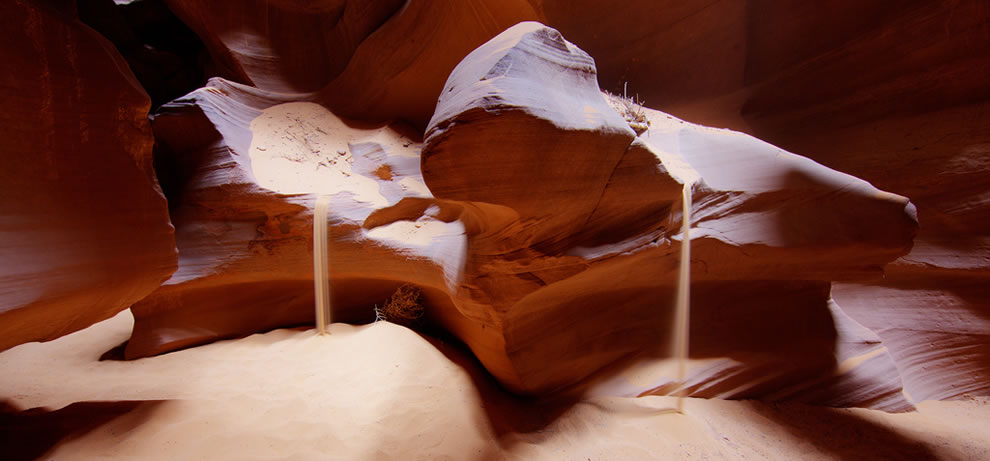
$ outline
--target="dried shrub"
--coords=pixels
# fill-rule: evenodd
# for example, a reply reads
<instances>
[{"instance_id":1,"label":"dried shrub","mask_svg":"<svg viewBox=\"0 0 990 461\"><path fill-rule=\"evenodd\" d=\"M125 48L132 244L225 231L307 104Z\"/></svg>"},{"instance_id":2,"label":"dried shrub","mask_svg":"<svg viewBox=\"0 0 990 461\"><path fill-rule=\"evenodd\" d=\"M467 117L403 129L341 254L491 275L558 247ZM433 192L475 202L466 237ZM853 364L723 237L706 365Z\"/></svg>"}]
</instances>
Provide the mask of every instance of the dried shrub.
<instances>
[{"instance_id":1,"label":"dried shrub","mask_svg":"<svg viewBox=\"0 0 990 461\"><path fill-rule=\"evenodd\" d=\"M398 324L410 326L416 324L422 317L424 313L424 308L421 297L421 291L417 286L406 284L399 287L382 308L375 307L376 321L383 320Z\"/></svg>"},{"instance_id":2,"label":"dried shrub","mask_svg":"<svg viewBox=\"0 0 990 461\"><path fill-rule=\"evenodd\" d=\"M649 129L650 123L646 117L642 105L643 101L640 101L635 98L624 95L616 95L609 92L605 91L609 105L620 115L624 118L632 129L639 135L645 132Z\"/></svg>"}]
</instances>

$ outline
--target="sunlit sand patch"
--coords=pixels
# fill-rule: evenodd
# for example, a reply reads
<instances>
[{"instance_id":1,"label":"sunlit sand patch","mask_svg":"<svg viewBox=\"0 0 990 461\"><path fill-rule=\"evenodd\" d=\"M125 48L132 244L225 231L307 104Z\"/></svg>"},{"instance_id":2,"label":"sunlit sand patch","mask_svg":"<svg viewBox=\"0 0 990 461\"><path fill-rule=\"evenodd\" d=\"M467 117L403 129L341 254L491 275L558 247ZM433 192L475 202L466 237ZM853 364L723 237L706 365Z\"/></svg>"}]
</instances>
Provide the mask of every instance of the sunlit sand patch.
<instances>
[{"instance_id":1,"label":"sunlit sand patch","mask_svg":"<svg viewBox=\"0 0 990 461\"><path fill-rule=\"evenodd\" d=\"M410 148L412 141L406 139L387 126L365 129L350 126L341 119L319 104L304 102L296 102L271 106L251 122L252 139L249 154L253 173L258 184L273 191L285 194L304 194L331 195L346 191L354 196L355 200L377 207L389 206L389 202L380 190L380 181L385 181L371 172L366 175L356 169L353 145L357 143L377 143L391 155L404 156L416 156L415 147ZM409 189L416 188L415 180L407 177L402 179Z\"/></svg>"}]
</instances>

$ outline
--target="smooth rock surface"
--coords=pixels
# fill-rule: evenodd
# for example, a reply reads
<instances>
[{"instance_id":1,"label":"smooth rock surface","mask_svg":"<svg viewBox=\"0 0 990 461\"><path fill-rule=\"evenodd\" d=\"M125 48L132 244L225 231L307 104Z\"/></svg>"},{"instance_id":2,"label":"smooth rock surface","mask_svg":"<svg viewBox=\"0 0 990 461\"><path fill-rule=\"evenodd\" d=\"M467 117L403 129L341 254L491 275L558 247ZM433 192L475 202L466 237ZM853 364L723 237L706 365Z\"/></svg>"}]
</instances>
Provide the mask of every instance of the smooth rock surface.
<instances>
[{"instance_id":1,"label":"smooth rock surface","mask_svg":"<svg viewBox=\"0 0 990 461\"><path fill-rule=\"evenodd\" d=\"M112 44L76 20L72 8L60 10L27 2L3 2L0 14L9 25L0 32L0 49L5 60L0 72L0 205L0 351L24 342L50 340L113 316L153 290L175 270L176 259L173 234L164 200L152 169L152 135L147 118L150 100Z\"/></svg>"},{"instance_id":2,"label":"smooth rock surface","mask_svg":"<svg viewBox=\"0 0 990 461\"><path fill-rule=\"evenodd\" d=\"M542 19L541 13L527 0L411 0L358 47L344 71L321 91L321 99L336 113L353 119L382 121L403 120L422 130L428 123L446 79L450 72L469 52L518 22Z\"/></svg>"}]
</instances>

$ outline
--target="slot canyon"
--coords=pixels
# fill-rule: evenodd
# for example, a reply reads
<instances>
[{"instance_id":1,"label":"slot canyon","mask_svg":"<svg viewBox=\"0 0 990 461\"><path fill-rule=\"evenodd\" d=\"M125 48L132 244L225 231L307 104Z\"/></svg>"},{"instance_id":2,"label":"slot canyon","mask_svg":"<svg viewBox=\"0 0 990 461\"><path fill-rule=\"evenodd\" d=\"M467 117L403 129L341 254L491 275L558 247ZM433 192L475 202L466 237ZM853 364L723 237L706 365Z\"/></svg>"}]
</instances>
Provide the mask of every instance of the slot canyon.
<instances>
[{"instance_id":1,"label":"slot canyon","mask_svg":"<svg viewBox=\"0 0 990 461\"><path fill-rule=\"evenodd\" d=\"M537 460L740 459L990 459L990 4L982 0L826 1L774 0L6 0L0 6L0 290L0 459L356 459Z\"/></svg>"}]
</instances>

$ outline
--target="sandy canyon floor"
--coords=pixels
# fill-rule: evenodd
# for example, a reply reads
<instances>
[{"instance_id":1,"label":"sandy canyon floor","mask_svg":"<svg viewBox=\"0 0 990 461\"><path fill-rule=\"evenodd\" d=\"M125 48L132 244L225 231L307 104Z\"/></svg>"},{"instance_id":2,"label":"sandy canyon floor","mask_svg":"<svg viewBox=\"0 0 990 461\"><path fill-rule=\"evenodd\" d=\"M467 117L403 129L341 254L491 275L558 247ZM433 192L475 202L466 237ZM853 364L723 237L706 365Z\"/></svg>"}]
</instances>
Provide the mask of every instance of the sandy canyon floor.
<instances>
[{"instance_id":1,"label":"sandy canyon floor","mask_svg":"<svg viewBox=\"0 0 990 461\"><path fill-rule=\"evenodd\" d=\"M595 460L676 459L990 459L990 398L975 397L959 401L922 401L917 412L896 414L860 409L833 409L794 404L688 399L682 415L670 410L676 402L668 397L598 398L564 402L527 402L502 392L471 357L450 345L386 322L362 326L332 324L330 336L316 336L313 330L279 330L130 362L113 359L130 333L133 317L126 311L111 319L48 343L28 343L0 354L0 458L5 459L446 459Z\"/></svg>"}]
</instances>

